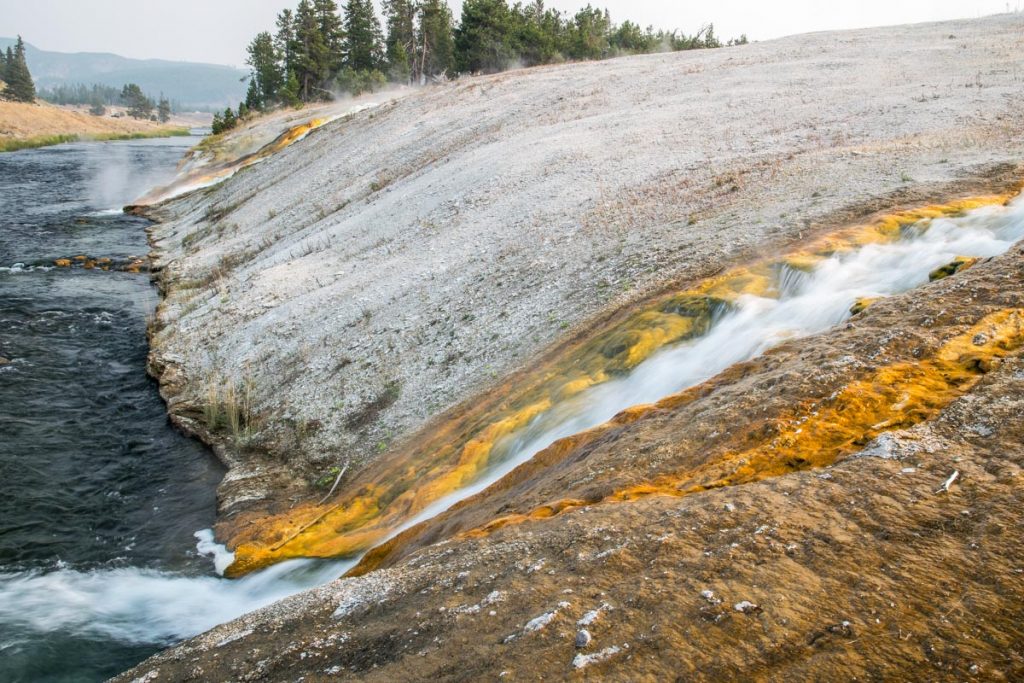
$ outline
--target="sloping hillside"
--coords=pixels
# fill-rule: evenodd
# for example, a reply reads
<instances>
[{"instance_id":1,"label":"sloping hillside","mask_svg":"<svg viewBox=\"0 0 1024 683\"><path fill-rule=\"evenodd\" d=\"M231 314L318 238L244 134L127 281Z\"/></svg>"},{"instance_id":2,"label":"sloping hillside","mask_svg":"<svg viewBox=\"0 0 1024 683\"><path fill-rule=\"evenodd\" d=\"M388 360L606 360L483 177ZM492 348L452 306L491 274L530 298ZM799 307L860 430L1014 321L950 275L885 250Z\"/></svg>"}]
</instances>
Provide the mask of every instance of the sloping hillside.
<instances>
[{"instance_id":1,"label":"sloping hillside","mask_svg":"<svg viewBox=\"0 0 1024 683\"><path fill-rule=\"evenodd\" d=\"M717 678L955 677L978 668L1010 679L1020 668L1018 549L998 539L1022 530L1015 486L1020 350L1020 249L943 257L932 284L928 272L881 303L860 300L848 326L799 340L784 330L737 366L709 355L691 383L631 402L623 378L674 343L697 338L751 296L771 299L834 254L917 235L917 222L993 216L1016 227L1024 136L1020 14L981 20L810 35L716 51L648 56L514 72L440 85L332 122L222 184L151 208L155 266L164 296L151 334L151 364L176 423L212 442L231 469L221 487L222 536L236 552L236 574L293 556L367 555L352 578L241 620L140 668L134 675L280 678L350 673L373 678L565 677L578 670L624 679L687 674ZM539 429L564 404L610 396L608 420ZM536 458L514 460L540 431Z\"/></svg>"}]
</instances>

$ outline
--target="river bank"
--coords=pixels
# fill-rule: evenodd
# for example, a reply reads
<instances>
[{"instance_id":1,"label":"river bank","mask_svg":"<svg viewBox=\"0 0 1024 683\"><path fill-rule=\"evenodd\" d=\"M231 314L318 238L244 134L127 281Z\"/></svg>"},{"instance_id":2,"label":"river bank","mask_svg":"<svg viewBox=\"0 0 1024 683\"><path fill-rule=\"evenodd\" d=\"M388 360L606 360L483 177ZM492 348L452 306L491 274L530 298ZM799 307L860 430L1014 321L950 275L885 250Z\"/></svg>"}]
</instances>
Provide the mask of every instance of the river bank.
<instances>
[{"instance_id":1,"label":"river bank","mask_svg":"<svg viewBox=\"0 0 1024 683\"><path fill-rule=\"evenodd\" d=\"M41 147L77 141L107 141L154 138L190 135L189 126L182 121L172 121L169 125L127 118L96 117L75 109L55 106L41 101L33 104L10 102L0 102L0 153Z\"/></svg>"}]
</instances>

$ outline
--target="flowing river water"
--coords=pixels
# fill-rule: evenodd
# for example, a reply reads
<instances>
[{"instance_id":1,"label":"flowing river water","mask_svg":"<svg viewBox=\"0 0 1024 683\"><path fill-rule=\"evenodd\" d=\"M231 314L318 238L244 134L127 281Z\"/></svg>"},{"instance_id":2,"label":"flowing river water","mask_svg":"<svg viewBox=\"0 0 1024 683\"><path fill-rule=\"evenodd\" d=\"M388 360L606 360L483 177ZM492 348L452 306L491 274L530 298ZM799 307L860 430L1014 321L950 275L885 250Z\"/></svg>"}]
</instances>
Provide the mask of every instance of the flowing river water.
<instances>
[{"instance_id":1,"label":"flowing river water","mask_svg":"<svg viewBox=\"0 0 1024 683\"><path fill-rule=\"evenodd\" d=\"M0 155L0 356L10 362L0 361L0 681L97 681L123 671L160 648L287 595L340 575L345 565L304 561L285 564L236 583L218 577L214 560L225 555L206 532L197 540L196 532L211 527L215 512L215 487L224 472L206 448L172 429L154 383L145 375L146 321L158 298L146 274L52 267L54 260L82 255L122 262L148 251L144 220L122 214L118 208L174 176L176 164L196 138L173 139L73 144Z\"/></svg>"},{"instance_id":2,"label":"flowing river water","mask_svg":"<svg viewBox=\"0 0 1024 683\"><path fill-rule=\"evenodd\" d=\"M145 274L50 267L55 259L80 255L124 260L147 251L144 220L122 215L116 208L170 179L181 156L194 138L76 145L0 155L0 356L11 361L0 365L0 680L93 681L120 672L162 647L288 595L339 576L355 561L291 560L233 582L218 575L230 558L206 530L215 518L214 488L223 473L206 449L171 429L154 383L145 376L145 323L157 297ZM905 229L899 240L865 246L825 258L806 271L782 271L773 296L743 295L715 319L707 334L666 348L623 376L584 391L560 403L499 445L498 463L472 485L435 502L402 528L427 518L489 485L554 441L607 421L623 408L656 400L699 382L786 339L817 333L845 320L857 299L892 295L927 283L930 271L960 256L996 256L1024 237L1024 202L1019 198L1007 205L983 208Z\"/></svg>"}]
</instances>

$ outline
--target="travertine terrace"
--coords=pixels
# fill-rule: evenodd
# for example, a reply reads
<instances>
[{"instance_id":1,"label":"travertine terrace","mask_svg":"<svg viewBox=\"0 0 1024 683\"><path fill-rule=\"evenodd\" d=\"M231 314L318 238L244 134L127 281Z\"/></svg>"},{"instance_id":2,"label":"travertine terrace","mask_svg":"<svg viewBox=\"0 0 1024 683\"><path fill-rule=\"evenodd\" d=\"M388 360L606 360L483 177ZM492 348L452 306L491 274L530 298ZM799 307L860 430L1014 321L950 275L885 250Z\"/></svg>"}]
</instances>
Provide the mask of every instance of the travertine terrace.
<instances>
[{"instance_id":1,"label":"travertine terrace","mask_svg":"<svg viewBox=\"0 0 1024 683\"><path fill-rule=\"evenodd\" d=\"M231 469L223 483L221 537L239 551L237 573L289 556L367 551L428 504L472 481L488 464L490 446L554 401L630 367L665 344L701 331L709 314L693 297L720 302L756 286L762 263L805 263L873 229L882 236L914 219L1007 202L1024 177L1024 15L808 36L719 50L647 56L504 73L425 88L333 121L219 185L151 207L154 268L165 297L153 326L151 364L176 422L212 443ZM695 388L558 444L453 510L372 551L351 577L238 620L144 664L129 676L319 680L337 676L473 680L505 674L515 680L592 675L625 680L688 678L1013 678L1022 672L1020 507L1022 252L1018 248L867 308L841 329L784 344ZM684 294L686 322L650 317L649 310ZM768 437L794 451L781 464L759 465ZM802 414L828 399L841 407ZM581 628L594 642L574 647Z\"/></svg>"}]
</instances>

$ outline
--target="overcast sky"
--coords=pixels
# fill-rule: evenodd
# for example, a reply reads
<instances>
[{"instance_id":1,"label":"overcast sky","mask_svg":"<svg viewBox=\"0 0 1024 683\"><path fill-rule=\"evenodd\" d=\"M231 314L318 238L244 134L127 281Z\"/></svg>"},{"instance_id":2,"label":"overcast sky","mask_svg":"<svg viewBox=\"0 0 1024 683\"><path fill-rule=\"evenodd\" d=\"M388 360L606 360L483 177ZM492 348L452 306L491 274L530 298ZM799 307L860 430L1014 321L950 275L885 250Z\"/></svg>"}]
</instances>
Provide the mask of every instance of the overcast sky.
<instances>
[{"instance_id":1,"label":"overcast sky","mask_svg":"<svg viewBox=\"0 0 1024 683\"><path fill-rule=\"evenodd\" d=\"M298 4L295 0L0 0L0 36L24 35L25 40L45 50L112 52L130 57L198 61L242 66L245 58L245 45L258 31L271 29L278 10ZM751 40L763 40L795 33L978 16L1024 8L1024 0L604 0L592 1L595 6L607 6L616 22L629 19L642 24L692 33L705 23L714 22L718 34L725 39L745 32ZM586 0L547 0L548 6L575 12ZM462 0L448 0L457 17Z\"/></svg>"}]
</instances>

